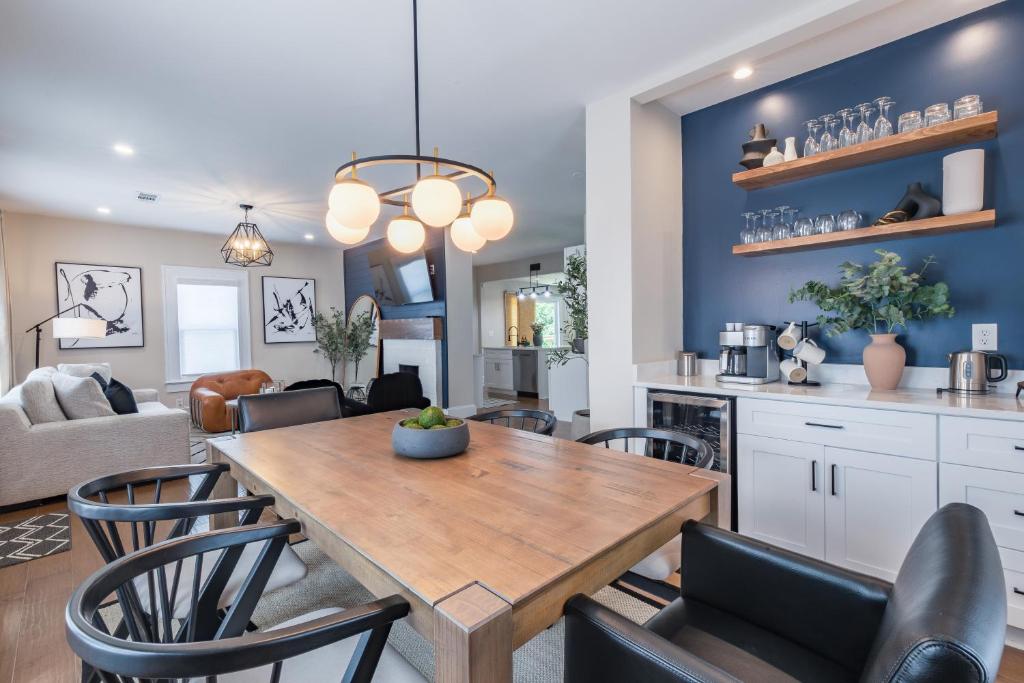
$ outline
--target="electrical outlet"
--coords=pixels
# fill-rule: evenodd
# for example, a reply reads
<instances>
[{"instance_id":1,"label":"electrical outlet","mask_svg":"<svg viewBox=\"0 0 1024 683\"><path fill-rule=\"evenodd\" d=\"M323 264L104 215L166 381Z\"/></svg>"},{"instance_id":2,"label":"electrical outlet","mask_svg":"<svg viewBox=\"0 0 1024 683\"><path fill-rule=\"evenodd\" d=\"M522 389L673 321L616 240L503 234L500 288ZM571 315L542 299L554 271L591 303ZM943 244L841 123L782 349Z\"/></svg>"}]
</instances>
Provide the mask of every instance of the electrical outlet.
<instances>
[{"instance_id":1,"label":"electrical outlet","mask_svg":"<svg viewBox=\"0 0 1024 683\"><path fill-rule=\"evenodd\" d=\"M176 404L175 404L177 409L184 409L184 399L183 397L180 397L176 398Z\"/></svg>"},{"instance_id":2,"label":"electrical outlet","mask_svg":"<svg viewBox=\"0 0 1024 683\"><path fill-rule=\"evenodd\" d=\"M972 324L972 350L979 351L994 351L998 350L997 324L992 323L990 324Z\"/></svg>"}]
</instances>

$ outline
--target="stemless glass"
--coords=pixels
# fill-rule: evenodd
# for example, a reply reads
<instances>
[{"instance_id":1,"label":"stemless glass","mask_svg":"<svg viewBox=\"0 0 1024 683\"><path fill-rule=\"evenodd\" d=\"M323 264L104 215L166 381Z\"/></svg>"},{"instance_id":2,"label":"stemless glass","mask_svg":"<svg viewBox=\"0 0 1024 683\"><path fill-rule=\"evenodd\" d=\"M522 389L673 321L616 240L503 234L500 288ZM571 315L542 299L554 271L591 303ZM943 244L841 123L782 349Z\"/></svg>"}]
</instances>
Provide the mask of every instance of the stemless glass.
<instances>
[{"instance_id":1,"label":"stemless glass","mask_svg":"<svg viewBox=\"0 0 1024 683\"><path fill-rule=\"evenodd\" d=\"M808 136L804 144L804 157L812 156L820 151L816 140L817 136L817 132L821 129L821 124L816 118L803 123L807 128Z\"/></svg>"},{"instance_id":2,"label":"stemless glass","mask_svg":"<svg viewBox=\"0 0 1024 683\"><path fill-rule=\"evenodd\" d=\"M943 102L932 105L926 108L924 115L924 123L925 127L937 125L951 120L951 116L948 104Z\"/></svg>"},{"instance_id":3,"label":"stemless glass","mask_svg":"<svg viewBox=\"0 0 1024 683\"><path fill-rule=\"evenodd\" d=\"M745 212L740 215L745 219L745 227L740 233L740 244L750 244L754 242L756 236L755 219L757 218L757 214L753 212Z\"/></svg>"},{"instance_id":4,"label":"stemless glass","mask_svg":"<svg viewBox=\"0 0 1024 683\"><path fill-rule=\"evenodd\" d=\"M756 242L767 242L771 241L778 214L774 209L761 209L762 219L761 224L756 233Z\"/></svg>"},{"instance_id":5,"label":"stemless glass","mask_svg":"<svg viewBox=\"0 0 1024 683\"><path fill-rule=\"evenodd\" d=\"M875 98L874 102L878 108L879 115L874 124L873 133L875 140L893 135L893 127L889 117L889 113L891 108L895 103L893 99L886 96Z\"/></svg>"},{"instance_id":6,"label":"stemless glass","mask_svg":"<svg viewBox=\"0 0 1024 683\"><path fill-rule=\"evenodd\" d=\"M836 226L840 231L853 230L861 227L862 221L862 215L853 209L844 211L838 215L836 222Z\"/></svg>"},{"instance_id":7,"label":"stemless glass","mask_svg":"<svg viewBox=\"0 0 1024 683\"><path fill-rule=\"evenodd\" d=\"M800 217L794 221L794 237L807 237L815 234L815 227L814 220L808 217Z\"/></svg>"},{"instance_id":8,"label":"stemless glass","mask_svg":"<svg viewBox=\"0 0 1024 683\"><path fill-rule=\"evenodd\" d=\"M983 103L978 95L966 95L954 101L954 119L960 119L965 118L983 113Z\"/></svg>"},{"instance_id":9,"label":"stemless glass","mask_svg":"<svg viewBox=\"0 0 1024 683\"><path fill-rule=\"evenodd\" d=\"M787 223L786 218L788 213L792 211L789 206L784 205L775 208L777 219L773 228L772 241L777 240L788 239L791 235L791 222Z\"/></svg>"},{"instance_id":10,"label":"stemless glass","mask_svg":"<svg viewBox=\"0 0 1024 683\"><path fill-rule=\"evenodd\" d=\"M923 126L923 121L921 113L918 109L901 114L898 119L898 133L908 132L919 129Z\"/></svg>"},{"instance_id":11,"label":"stemless glass","mask_svg":"<svg viewBox=\"0 0 1024 683\"><path fill-rule=\"evenodd\" d=\"M825 234L835 232L836 228L836 224L835 217L831 214L821 214L815 219L815 223L814 225L816 234Z\"/></svg>"},{"instance_id":12,"label":"stemless glass","mask_svg":"<svg viewBox=\"0 0 1024 683\"><path fill-rule=\"evenodd\" d=\"M823 127L823 132L818 144L820 152L830 151L838 148L837 146L838 140L831 134L836 122L836 117L830 113L819 117Z\"/></svg>"},{"instance_id":13,"label":"stemless glass","mask_svg":"<svg viewBox=\"0 0 1024 683\"><path fill-rule=\"evenodd\" d=\"M856 131L856 135L857 143L870 142L873 138L873 129L870 122L870 118L876 110L870 103L862 103L857 106L857 110L861 117L861 121Z\"/></svg>"},{"instance_id":14,"label":"stemless glass","mask_svg":"<svg viewBox=\"0 0 1024 683\"><path fill-rule=\"evenodd\" d=\"M836 116L841 118L842 122L842 126L838 134L838 147L843 148L855 143L855 138L851 124L851 118L854 112L852 108L845 108L837 111Z\"/></svg>"}]
</instances>

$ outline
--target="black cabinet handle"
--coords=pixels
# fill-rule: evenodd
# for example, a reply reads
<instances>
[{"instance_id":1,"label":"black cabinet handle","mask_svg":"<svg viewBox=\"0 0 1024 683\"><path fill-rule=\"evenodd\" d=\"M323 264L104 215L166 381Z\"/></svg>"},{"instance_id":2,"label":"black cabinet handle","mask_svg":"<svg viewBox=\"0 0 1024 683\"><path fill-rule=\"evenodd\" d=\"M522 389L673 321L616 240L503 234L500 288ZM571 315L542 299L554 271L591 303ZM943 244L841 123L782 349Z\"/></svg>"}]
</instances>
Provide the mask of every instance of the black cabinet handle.
<instances>
[{"instance_id":1,"label":"black cabinet handle","mask_svg":"<svg viewBox=\"0 0 1024 683\"><path fill-rule=\"evenodd\" d=\"M1016 445L1015 444L1014 449L1020 451L1024 451L1024 446Z\"/></svg>"},{"instance_id":2,"label":"black cabinet handle","mask_svg":"<svg viewBox=\"0 0 1024 683\"><path fill-rule=\"evenodd\" d=\"M843 425L835 425L822 423L812 422L805 422L806 426L818 427L832 429L841 430L845 428Z\"/></svg>"},{"instance_id":3,"label":"black cabinet handle","mask_svg":"<svg viewBox=\"0 0 1024 683\"><path fill-rule=\"evenodd\" d=\"M1013 587L1013 592L1016 594L1020 595L1024 595L1024 591L1019 588L1015 587Z\"/></svg>"},{"instance_id":4,"label":"black cabinet handle","mask_svg":"<svg viewBox=\"0 0 1024 683\"><path fill-rule=\"evenodd\" d=\"M811 464L811 491L815 493L817 489L816 482L816 467L817 461L812 459Z\"/></svg>"},{"instance_id":5,"label":"black cabinet handle","mask_svg":"<svg viewBox=\"0 0 1024 683\"><path fill-rule=\"evenodd\" d=\"M1014 509L1014 513L1016 516L1020 516L1024 517L1024 511Z\"/></svg>"},{"instance_id":6,"label":"black cabinet handle","mask_svg":"<svg viewBox=\"0 0 1024 683\"><path fill-rule=\"evenodd\" d=\"M831 468L831 495L836 497L836 475L837 465L832 463Z\"/></svg>"}]
</instances>

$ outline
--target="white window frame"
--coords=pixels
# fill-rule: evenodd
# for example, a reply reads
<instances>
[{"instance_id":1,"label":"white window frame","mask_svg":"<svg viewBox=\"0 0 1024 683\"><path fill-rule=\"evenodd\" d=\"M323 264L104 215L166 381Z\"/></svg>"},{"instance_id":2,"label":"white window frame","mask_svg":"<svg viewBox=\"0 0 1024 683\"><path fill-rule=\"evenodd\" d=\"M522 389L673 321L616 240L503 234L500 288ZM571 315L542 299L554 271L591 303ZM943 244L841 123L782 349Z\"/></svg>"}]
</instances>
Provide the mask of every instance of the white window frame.
<instances>
[{"instance_id":1,"label":"white window frame","mask_svg":"<svg viewBox=\"0 0 1024 683\"><path fill-rule=\"evenodd\" d=\"M166 390L170 392L189 391L192 381L200 375L182 375L180 371L180 357L178 323L177 284L229 285L237 287L239 294L239 362L242 369L251 367L251 335L248 273L240 269L210 268L162 265L164 315L165 367Z\"/></svg>"}]
</instances>

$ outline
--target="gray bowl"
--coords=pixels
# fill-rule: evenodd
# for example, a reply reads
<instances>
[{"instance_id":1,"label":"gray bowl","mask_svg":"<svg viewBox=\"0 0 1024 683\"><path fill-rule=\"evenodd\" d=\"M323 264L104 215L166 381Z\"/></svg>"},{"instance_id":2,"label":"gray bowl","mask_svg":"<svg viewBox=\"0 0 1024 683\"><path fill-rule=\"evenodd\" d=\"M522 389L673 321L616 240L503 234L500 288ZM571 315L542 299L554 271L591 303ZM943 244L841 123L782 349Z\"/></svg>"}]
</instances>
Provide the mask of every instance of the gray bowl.
<instances>
[{"instance_id":1,"label":"gray bowl","mask_svg":"<svg viewBox=\"0 0 1024 683\"><path fill-rule=\"evenodd\" d=\"M432 430L421 430L405 428L400 423L396 423L392 435L392 446L396 454L406 457L421 459L432 459L450 457L464 452L469 445L470 437L468 426L464 419L461 425L444 429Z\"/></svg>"}]
</instances>

